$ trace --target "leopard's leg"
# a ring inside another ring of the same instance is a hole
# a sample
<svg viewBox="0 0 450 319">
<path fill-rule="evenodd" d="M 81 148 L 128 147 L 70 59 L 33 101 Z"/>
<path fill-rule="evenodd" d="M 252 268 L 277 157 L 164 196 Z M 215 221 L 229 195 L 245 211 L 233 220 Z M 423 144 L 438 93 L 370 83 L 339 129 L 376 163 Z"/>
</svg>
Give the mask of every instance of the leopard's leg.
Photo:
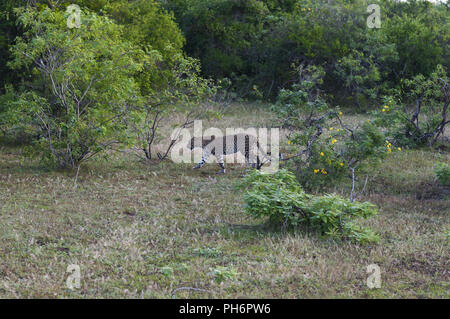
<svg viewBox="0 0 450 319">
<path fill-rule="evenodd" d="M 253 169 L 258 168 L 258 161 L 259 159 L 257 155 L 253 150 L 249 150 L 245 155 L 246 162 L 250 164 Z M 254 159 L 258 160 L 257 161 L 255 164 Z"/>
<path fill-rule="evenodd" d="M 192 168 L 195 169 L 200 169 L 207 161 L 210 155 L 210 153 L 203 151 L 202 158 L 200 162 L 194 167 Z"/>
<path fill-rule="evenodd" d="M 224 155 L 218 155 L 217 157 L 217 161 L 220 167 L 221 167 L 221 171 L 219 171 L 220 174 L 221 172 L 221 174 L 226 172 L 223 156 Z"/>
<path fill-rule="evenodd" d="M 255 164 L 253 163 L 251 163 L 249 156 L 249 154 L 247 153 L 245 153 L 244 156 L 246 163 L 248 164 L 253 168 L 255 168 Z"/>
</svg>

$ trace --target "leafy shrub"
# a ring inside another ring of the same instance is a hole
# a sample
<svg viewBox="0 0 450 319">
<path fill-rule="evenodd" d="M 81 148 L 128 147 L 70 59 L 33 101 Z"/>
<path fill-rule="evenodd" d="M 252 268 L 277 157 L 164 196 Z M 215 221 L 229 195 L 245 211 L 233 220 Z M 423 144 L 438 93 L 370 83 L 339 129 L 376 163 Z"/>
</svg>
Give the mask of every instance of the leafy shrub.
<svg viewBox="0 0 450 319">
<path fill-rule="evenodd" d="M 88 11 L 83 12 L 81 28 L 67 29 L 67 13 L 47 8 L 40 11 L 35 8 L 21 8 L 16 10 L 25 32 L 11 49 L 13 60 L 8 64 L 12 69 L 29 68 L 31 72 L 26 84 L 28 88 L 19 93 L 8 109 L 14 116 L 15 123 L 24 123 L 36 131 L 37 139 L 34 150 L 43 155 L 45 160 L 62 167 L 78 167 L 84 161 L 116 144 L 126 140 L 126 124 L 124 120 L 136 102 L 138 87 L 133 76 L 143 68 L 143 64 L 151 58 L 142 51 L 122 39 L 122 28 L 109 19 Z"/>
<path fill-rule="evenodd" d="M 232 268 L 221 266 L 216 267 L 218 268 L 210 269 L 212 270 L 212 274 L 216 283 L 219 284 L 228 280 L 232 280 L 240 274 L 237 271 Z"/>
<path fill-rule="evenodd" d="M 168 266 L 165 266 L 160 268 L 160 272 L 165 276 L 167 277 L 171 277 L 172 276 L 174 271 L 172 267 Z"/>
<path fill-rule="evenodd" d="M 439 137 L 444 135 L 446 125 L 450 122 L 447 117 L 448 109 L 450 102 L 450 83 L 446 70 L 439 64 L 435 71 L 428 77 L 421 75 L 416 76 L 411 80 L 402 80 L 404 93 L 399 91 L 393 96 L 388 96 L 384 98 L 383 104 L 374 114 L 376 119 L 375 123 L 380 126 L 386 128 L 388 135 L 399 145 L 411 147 L 421 146 L 435 143 Z M 402 99 L 403 94 L 407 97 Z"/>
<path fill-rule="evenodd" d="M 324 185 L 337 178 L 355 170 L 368 160 L 375 160 L 384 157 L 391 149 L 385 145 L 385 136 L 375 124 L 369 121 L 364 123 L 360 126 L 352 127 L 343 123 L 342 114 L 338 108 L 329 108 L 319 89 L 324 73 L 322 68 L 310 65 L 306 66 L 301 65 L 295 68 L 298 75 L 298 83 L 294 83 L 291 90 L 285 89 L 281 90 L 278 98 L 272 109 L 279 118 L 281 127 L 286 128 L 288 141 L 288 152 L 294 154 L 286 158 L 293 161 L 300 181 L 306 187 L 311 188 Z"/>
<path fill-rule="evenodd" d="M 196 255 L 210 258 L 214 258 L 218 257 L 221 253 L 220 249 L 214 247 L 212 248 L 198 248 L 194 249 L 194 252 Z"/>
<path fill-rule="evenodd" d="M 418 74 L 429 75 L 437 64 L 450 62 L 448 44 L 448 10 L 444 3 L 434 4 L 427 1 L 396 1 L 378 0 L 371 3 L 378 3 L 384 12 L 380 29 L 367 29 L 367 5 L 366 1 L 328 0 L 269 0 L 261 1 L 253 0 L 241 1 L 219 0 L 165 0 L 164 6 L 173 12 L 186 38 L 186 53 L 200 59 L 205 74 L 214 78 L 228 77 L 233 80 L 237 94 L 248 96 L 254 84 L 263 90 L 264 97 L 275 98 L 279 88 L 289 88 L 294 79 L 289 72 L 290 64 L 297 61 L 322 65 L 326 71 L 325 84 L 327 91 L 337 95 L 345 101 L 346 95 L 350 94 L 350 100 L 362 104 L 385 89 L 397 86 L 402 78 L 411 78 Z"/>
<path fill-rule="evenodd" d="M 377 87 L 376 83 L 380 80 L 380 74 L 373 60 L 372 56 L 368 57 L 364 55 L 364 53 L 355 50 L 348 55 L 337 61 L 335 68 L 335 72 L 337 76 L 344 84 L 344 86 L 350 97 L 354 97 L 356 103 L 359 105 L 366 97 L 374 99 L 377 95 Z"/>
<path fill-rule="evenodd" d="M 435 168 L 434 171 L 436 179 L 443 185 L 450 185 L 450 165 L 449 165 L 445 163 L 438 163 Z"/>
<path fill-rule="evenodd" d="M 335 238 L 341 238 L 364 244 L 378 241 L 379 237 L 371 229 L 363 227 L 357 224 L 357 220 L 361 218 L 368 218 L 378 213 L 376 207 L 370 203 L 351 202 L 335 194 L 320 196 L 312 195 L 305 193 L 293 174 L 285 170 L 281 170 L 274 174 L 265 174 L 255 171 L 249 174 L 239 187 L 247 189 L 244 196 L 246 212 L 255 217 L 260 218 L 267 217 L 271 223 L 287 226 L 296 226 L 303 224 L 313 227 L 321 234 Z"/>
<path fill-rule="evenodd" d="M 11 85 L 5 85 L 5 93 L 2 95 L 0 95 L 0 134 L 6 136 L 11 137 L 15 137 L 16 132 L 22 133 L 22 135 L 33 134 L 33 130 L 27 130 L 26 122 L 22 121 L 17 121 L 17 114 L 12 106 L 14 101 L 18 98 L 17 93 Z"/>
</svg>

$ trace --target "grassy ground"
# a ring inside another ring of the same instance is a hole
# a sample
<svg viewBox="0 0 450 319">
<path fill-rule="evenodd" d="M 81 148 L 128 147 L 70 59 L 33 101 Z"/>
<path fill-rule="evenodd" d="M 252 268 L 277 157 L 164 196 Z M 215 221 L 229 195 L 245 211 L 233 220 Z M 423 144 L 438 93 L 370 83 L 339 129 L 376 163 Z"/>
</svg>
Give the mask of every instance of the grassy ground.
<svg viewBox="0 0 450 319">
<path fill-rule="evenodd" d="M 381 243 L 364 247 L 346 242 L 340 243 L 318 237 L 315 233 L 302 230 L 288 232 L 270 228 L 243 213 L 241 194 L 234 192 L 234 184 L 241 178 L 246 168 L 239 165 L 231 166 L 227 175 L 216 175 L 219 166 L 211 164 L 198 171 L 191 170 L 191 165 L 178 165 L 168 162 L 148 168 L 127 154 L 116 154 L 111 159 L 93 161 L 81 169 L 77 190 L 73 188 L 74 172 L 44 170 L 36 161 L 22 159 L 22 147 L 0 147 L 0 297 L 59 298 L 85 297 L 124 298 L 216 297 L 285 298 L 347 297 L 362 298 L 394 297 L 433 298 L 450 298 L 449 239 L 450 235 L 448 190 L 434 183 L 433 167 L 437 161 L 449 161 L 449 155 L 422 150 L 410 150 L 394 153 L 372 172 L 363 200 L 368 200 L 378 205 L 381 214 L 368 222 L 381 236 Z M 259 108 L 249 109 L 236 105 L 227 115 L 218 126 L 244 127 L 270 124 L 273 115 Z M 81 272 L 81 289 L 69 290 L 66 286 L 68 264 L 79 264 Z M 381 269 L 381 289 L 369 289 L 366 284 L 368 265 L 376 263 Z M 349 184 L 329 190 L 348 195 Z M 205 291 L 174 290 L 181 287 L 196 287 Z"/>
</svg>

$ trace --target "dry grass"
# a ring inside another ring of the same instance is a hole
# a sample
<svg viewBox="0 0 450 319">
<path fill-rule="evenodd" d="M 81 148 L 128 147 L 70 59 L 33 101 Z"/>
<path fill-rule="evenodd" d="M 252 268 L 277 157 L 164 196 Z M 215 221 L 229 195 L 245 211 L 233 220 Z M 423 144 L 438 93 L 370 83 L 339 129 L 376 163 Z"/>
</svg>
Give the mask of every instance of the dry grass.
<svg viewBox="0 0 450 319">
<path fill-rule="evenodd" d="M 377 204 L 381 214 L 369 222 L 372 228 L 381 234 L 381 243 L 373 246 L 362 246 L 324 239 L 311 232 L 303 230 L 285 232 L 269 228 L 243 213 L 241 194 L 235 192 L 233 186 L 241 177 L 245 169 L 239 165 L 231 167 L 227 175 L 216 175 L 217 165 L 211 164 L 198 171 L 190 170 L 191 165 L 177 165 L 167 162 L 149 167 L 124 154 L 115 154 L 107 161 L 98 159 L 82 168 L 77 189 L 73 189 L 73 172 L 44 170 L 36 161 L 22 160 L 20 147 L 0 147 L 0 297 L 53 298 L 101 297 L 106 298 L 170 298 L 173 290 L 179 287 L 198 287 L 209 292 L 178 291 L 176 297 L 196 297 L 315 298 L 319 297 L 346 298 L 412 297 L 417 298 L 448 298 L 450 286 L 449 241 L 449 200 L 447 191 L 434 183 L 432 169 L 437 161 L 450 160 L 448 155 L 422 150 L 410 150 L 395 153 L 370 174 L 371 178 L 364 199 Z M 229 111 L 218 127 L 245 127 L 271 124 L 272 115 L 259 107 L 246 108 L 238 106 Z M 366 285 L 366 266 L 373 263 L 380 265 L 382 284 L 381 289 L 369 289 Z M 72 291 L 66 288 L 67 268 L 68 264 L 78 264 L 81 269 L 81 288 Z M 228 268 L 231 277 L 219 284 L 215 279 L 213 271 L 221 266 Z M 333 190 L 348 195 L 348 184 L 342 184 Z"/>
</svg>

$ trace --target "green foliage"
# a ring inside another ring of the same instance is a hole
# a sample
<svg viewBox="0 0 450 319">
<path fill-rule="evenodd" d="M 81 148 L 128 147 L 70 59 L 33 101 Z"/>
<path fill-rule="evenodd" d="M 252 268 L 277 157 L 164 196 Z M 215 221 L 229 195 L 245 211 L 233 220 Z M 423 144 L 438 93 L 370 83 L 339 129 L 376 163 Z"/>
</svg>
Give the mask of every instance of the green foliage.
<svg viewBox="0 0 450 319">
<path fill-rule="evenodd" d="M 423 74 L 426 76 L 432 73 L 438 64 L 442 64 L 444 56 L 443 50 L 445 41 L 448 41 L 449 16 L 444 7 L 434 8 L 430 5 L 426 10 L 413 10 L 413 12 L 401 12 L 401 14 L 394 15 L 383 24 L 383 31 L 386 35 L 388 41 L 395 44 L 399 58 L 398 62 L 393 65 L 392 73 L 398 80 L 402 78 L 410 78 L 418 74 Z"/>
<path fill-rule="evenodd" d="M 406 79 L 402 81 L 403 86 L 402 88 L 403 92 L 399 92 L 394 96 L 388 96 L 384 98 L 384 103 L 374 114 L 376 124 L 386 128 L 388 135 L 399 145 L 411 147 L 422 146 L 428 144 L 433 144 L 438 138 L 444 134 L 445 128 L 449 121 L 447 117 L 450 100 L 450 92 L 449 79 L 446 70 L 439 64 L 435 70 L 428 78 L 420 74 L 409 80 Z M 401 99 L 402 95 L 406 98 Z"/>
<path fill-rule="evenodd" d="M 105 5 L 103 9 L 115 22 L 125 27 L 126 31 L 122 33 L 126 41 L 132 43 L 146 52 L 159 55 L 158 60 L 144 65 L 144 69 L 136 77 L 141 88 L 141 92 L 144 96 L 165 88 L 172 75 L 172 68 L 183 59 L 182 50 L 185 41 L 180 29 L 174 20 L 173 15 L 165 11 L 161 6 L 159 2 L 152 0 L 138 0 L 132 1 L 118 0 L 114 0 Z"/>
<path fill-rule="evenodd" d="M 221 284 L 223 282 L 235 279 L 239 274 L 237 271 L 232 268 L 222 266 L 218 266 L 218 267 L 210 270 L 212 270 L 212 274 L 214 277 L 214 279 L 217 284 Z"/>
<path fill-rule="evenodd" d="M 217 80 L 227 78 L 233 83 L 228 88 L 234 93 L 228 96 L 236 98 L 271 99 L 276 97 L 280 89 L 290 89 L 296 78 L 290 67 L 292 63 L 321 65 L 325 72 L 321 88 L 327 92 L 336 104 L 364 109 L 394 88 L 399 88 L 402 79 L 411 79 L 419 74 L 429 76 L 440 62 L 447 68 L 450 58 L 448 29 L 450 20 L 445 4 L 434 5 L 426 1 L 415 1 L 401 2 L 386 0 L 373 1 L 381 6 L 382 20 L 381 29 L 369 29 L 366 24 L 367 12 L 367 3 L 363 1 L 293 0 L 284 1 L 274 0 L 263 1 L 253 0 L 241 1 L 219 0 L 94 0 L 33 1 L 21 0 L 4 0 L 0 7 L 0 91 L 7 82 L 17 86 L 22 78 L 28 80 L 27 70 L 15 68 L 15 72 L 10 72 L 5 63 L 11 58 L 9 50 L 16 36 L 21 36 L 23 31 L 13 12 L 14 7 L 28 6 L 44 12 L 46 8 L 64 11 L 69 4 L 75 3 L 102 16 L 107 16 L 125 28 L 122 37 L 148 54 L 160 57 L 144 64 L 142 69 L 135 77 L 144 96 L 164 89 L 173 74 L 172 69 L 183 56 L 183 49 L 190 56 L 200 59 L 202 67 L 202 76 Z"/>
<path fill-rule="evenodd" d="M 326 0 L 266 1 L 192 0 L 168 0 L 165 7 L 174 12 L 177 20 L 186 37 L 186 52 L 201 60 L 204 74 L 217 78 L 227 77 L 233 81 L 238 96 L 250 97 L 255 85 L 260 89 L 264 98 L 276 96 L 279 89 L 289 88 L 294 78 L 289 71 L 291 64 L 296 62 L 320 65 L 325 69 L 324 88 L 337 99 L 350 105 L 353 100 L 360 107 L 364 107 L 392 87 L 398 86 L 402 78 L 411 78 L 418 74 L 429 75 L 439 62 L 448 65 L 449 16 L 445 5 L 433 5 L 425 1 L 396 2 L 388 0 L 373 1 L 381 6 L 382 22 L 380 29 L 369 29 L 366 24 L 368 4 L 364 1 Z"/>
<path fill-rule="evenodd" d="M 321 92 L 318 88 L 322 81 L 324 74 L 323 69 L 315 66 L 300 66 L 296 68 L 298 82 L 292 85 L 292 90 L 282 89 L 278 98 L 272 109 L 277 115 L 283 128 L 287 129 L 288 134 L 288 151 L 294 154 L 291 158 L 294 162 L 299 179 L 305 187 L 312 188 L 329 184 L 332 180 L 336 180 L 347 173 L 368 160 L 376 160 L 382 158 L 390 150 L 385 145 L 385 136 L 374 123 L 366 122 L 359 127 L 351 128 L 343 123 L 339 109 L 330 109 L 322 96 Z"/>
<path fill-rule="evenodd" d="M 363 53 L 355 50 L 348 55 L 337 61 L 335 68 L 336 74 L 341 81 L 343 81 L 345 87 L 350 97 L 354 96 L 356 103 L 360 103 L 366 98 L 376 99 L 377 95 L 377 83 L 380 79 L 380 73 L 372 57 L 368 57 Z"/>
<path fill-rule="evenodd" d="M 317 114 L 327 109 L 327 105 L 318 88 L 323 82 L 324 72 L 323 68 L 313 65 L 304 65 L 302 64 L 298 66 L 293 65 L 294 69 L 297 74 L 298 80 L 295 84 L 293 84 L 291 89 L 282 89 L 275 104 L 272 109 L 279 117 L 284 119 L 283 124 L 286 127 L 302 127 L 307 126 Z"/>
<path fill-rule="evenodd" d="M 450 165 L 449 165 L 446 163 L 438 163 L 435 168 L 434 171 L 436 178 L 442 185 L 446 185 L 446 186 L 450 185 Z"/>
<path fill-rule="evenodd" d="M 10 103 L 16 99 L 16 95 L 14 90 L 10 84 L 5 87 L 5 93 L 2 95 L 0 95 L 0 115 L 1 113 L 0 122 L 0 131 L 5 135 L 11 130 L 12 124 L 16 122 L 14 119 L 15 117 L 11 111 L 9 111 L 10 107 Z M 21 124 L 20 122 L 16 124 Z"/>
<path fill-rule="evenodd" d="M 274 174 L 263 174 L 255 170 L 247 176 L 239 187 L 247 189 L 244 196 L 246 212 L 258 218 L 268 217 L 271 223 L 287 226 L 296 226 L 304 224 L 316 229 L 320 234 L 336 238 L 341 238 L 364 244 L 378 241 L 379 237 L 371 230 L 357 224 L 357 220 L 361 218 L 365 219 L 378 214 L 375 206 L 369 203 L 351 202 L 337 195 L 316 196 L 305 193 L 293 174 L 285 170 L 281 170 Z"/>
<path fill-rule="evenodd" d="M 13 72 L 7 67 L 7 63 L 10 58 L 9 48 L 13 43 L 16 37 L 20 35 L 22 31 L 16 22 L 16 18 L 14 12 L 14 7 L 25 4 L 26 0 L 2 0 L 0 3 L 0 93 L 4 92 L 5 85 L 10 84 L 18 85 L 22 72 L 17 71 Z M 2 114 L 2 110 L 0 108 L 0 114 Z"/>
<path fill-rule="evenodd" d="M 215 248 L 198 248 L 194 249 L 194 253 L 199 256 L 211 258 L 215 258 L 222 254 L 221 253 L 220 249 L 213 247 Z"/>
<path fill-rule="evenodd" d="M 42 153 L 44 158 L 61 166 L 78 167 L 81 162 L 125 139 L 125 118 L 136 101 L 139 91 L 133 76 L 143 68 L 143 63 L 151 59 L 143 51 L 124 41 L 122 37 L 123 29 L 108 18 L 99 16 L 89 11 L 83 11 L 81 28 L 67 29 L 67 13 L 47 8 L 40 10 L 29 8 L 17 10 L 20 22 L 26 31 L 22 37 L 18 38 L 11 50 L 13 58 L 9 65 L 13 69 L 25 67 L 29 69 L 31 75 L 26 90 L 18 93 L 16 100 L 10 102 L 10 109 L 14 114 L 16 123 L 26 123 L 30 128 L 34 128 L 40 137 L 35 144 L 37 151 Z"/>
<path fill-rule="evenodd" d="M 188 1 L 169 1 L 169 8 L 174 9 L 178 15 L 178 21 L 186 37 L 186 49 L 187 53 L 201 59 L 202 66 L 205 75 L 212 76 L 217 79 L 224 78 L 229 78 L 236 82 L 236 88 L 240 95 L 245 95 L 252 91 L 254 81 L 246 76 L 251 74 L 254 65 L 246 54 L 254 55 L 258 54 L 255 50 L 254 44 L 262 33 L 265 16 L 270 13 L 263 2 L 254 0 L 244 1 L 232 1 L 216 0 L 208 1 L 190 0 Z M 246 85 L 240 89 L 240 84 Z"/>
</svg>

